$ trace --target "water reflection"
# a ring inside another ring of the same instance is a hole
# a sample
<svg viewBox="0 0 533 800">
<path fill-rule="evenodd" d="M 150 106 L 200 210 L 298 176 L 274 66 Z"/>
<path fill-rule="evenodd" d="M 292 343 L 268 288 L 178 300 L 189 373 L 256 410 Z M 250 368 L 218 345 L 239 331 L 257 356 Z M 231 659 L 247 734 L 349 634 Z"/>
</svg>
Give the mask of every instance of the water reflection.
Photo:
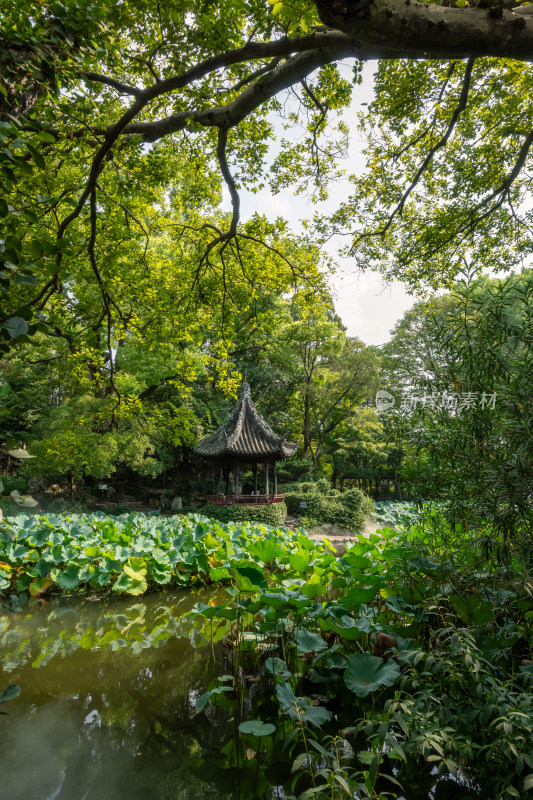
<svg viewBox="0 0 533 800">
<path fill-rule="evenodd" d="M 156 595 L 135 604 L 119 601 L 57 603 L 5 615 L 0 621 L 0 654 L 5 684 L 15 682 L 21 686 L 23 694 L 9 705 L 9 715 L 0 719 L 0 769 L 3 800 L 153 800 L 178 800 L 202 797 L 216 799 L 224 796 L 206 773 L 198 779 L 191 766 L 203 753 L 216 751 L 227 736 L 227 720 L 222 712 L 212 723 L 203 714 L 193 718 L 195 698 L 205 691 L 211 679 L 222 672 L 222 648 L 193 648 L 185 634 L 194 634 L 194 624 L 182 615 L 203 596 L 180 595 Z"/>
<path fill-rule="evenodd" d="M 280 786 L 290 787 L 292 762 L 282 745 L 284 736 L 261 739 L 261 753 L 236 751 L 238 716 L 233 714 L 232 703 L 221 698 L 221 704 L 195 716 L 195 701 L 208 689 L 212 681 L 229 670 L 222 641 L 232 622 L 188 615 L 194 604 L 223 602 L 226 596 L 222 589 L 208 592 L 158 593 L 133 602 L 119 598 L 60 600 L 0 613 L 0 687 L 15 682 L 22 688 L 22 695 L 4 707 L 10 715 L 0 717 L 0 800 L 186 800 L 200 798 L 215 800 L 267 800 L 285 796 Z M 436 775 L 425 774 L 404 800 L 471 798 L 466 789 L 447 780 L 436 783 Z M 257 676 L 248 675 L 244 659 L 241 677 L 248 686 L 242 697 L 244 715 L 271 720 L 277 708 L 261 698 Z M 387 781 L 382 789 L 391 791 Z M 351 723 L 348 714 L 343 724 Z"/>
</svg>

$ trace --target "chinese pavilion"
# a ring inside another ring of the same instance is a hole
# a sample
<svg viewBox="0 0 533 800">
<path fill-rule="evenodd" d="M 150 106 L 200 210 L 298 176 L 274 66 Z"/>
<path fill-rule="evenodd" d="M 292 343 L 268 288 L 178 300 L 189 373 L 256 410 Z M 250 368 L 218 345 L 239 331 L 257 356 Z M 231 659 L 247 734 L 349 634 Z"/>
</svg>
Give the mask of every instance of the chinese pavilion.
<svg viewBox="0 0 533 800">
<path fill-rule="evenodd" d="M 258 412 L 250 396 L 250 386 L 243 382 L 240 399 L 227 421 L 213 434 L 201 440 L 194 449 L 195 453 L 213 462 L 215 475 L 215 494 L 206 497 L 207 502 L 225 505 L 237 503 L 242 504 L 268 504 L 282 502 L 286 496 L 277 494 L 277 482 L 276 461 L 293 456 L 298 445 L 287 442 L 284 438 L 277 436 Z M 240 470 L 243 465 L 251 466 L 254 480 L 254 490 L 252 495 L 240 494 Z M 261 465 L 265 475 L 264 492 L 258 493 L 258 469 Z M 233 492 L 230 491 L 230 476 L 233 472 Z M 270 467 L 272 467 L 272 493 L 270 493 Z M 222 484 L 223 491 L 218 490 Z"/>
</svg>

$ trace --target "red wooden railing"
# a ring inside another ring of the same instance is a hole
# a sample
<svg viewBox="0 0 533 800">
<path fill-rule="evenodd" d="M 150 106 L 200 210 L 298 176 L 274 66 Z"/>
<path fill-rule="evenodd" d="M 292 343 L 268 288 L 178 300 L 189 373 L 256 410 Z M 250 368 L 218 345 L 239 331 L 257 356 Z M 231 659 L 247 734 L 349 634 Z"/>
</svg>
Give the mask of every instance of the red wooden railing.
<svg viewBox="0 0 533 800">
<path fill-rule="evenodd" d="M 260 505 L 280 503 L 284 501 L 286 496 L 285 494 L 272 494 L 267 496 L 263 495 L 249 495 L 241 494 L 237 496 L 233 495 L 206 495 L 206 502 L 211 504 L 222 505 L 242 504 L 247 505 Z"/>
</svg>

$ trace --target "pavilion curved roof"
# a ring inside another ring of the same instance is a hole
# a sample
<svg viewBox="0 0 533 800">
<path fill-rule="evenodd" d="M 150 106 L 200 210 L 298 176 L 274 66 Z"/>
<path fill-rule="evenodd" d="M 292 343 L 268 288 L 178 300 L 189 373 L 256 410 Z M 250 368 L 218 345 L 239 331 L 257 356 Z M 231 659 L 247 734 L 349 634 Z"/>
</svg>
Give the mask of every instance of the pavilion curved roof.
<svg viewBox="0 0 533 800">
<path fill-rule="evenodd" d="M 270 455 L 281 459 L 293 456 L 299 445 L 287 442 L 283 437 L 277 436 L 268 424 L 258 412 L 250 396 L 250 388 L 247 383 L 243 383 L 241 391 L 241 397 L 228 419 L 215 433 L 202 439 L 194 449 L 195 453 L 202 456 L 213 458 L 225 456 L 248 456 L 254 458 L 265 457 Z"/>
</svg>

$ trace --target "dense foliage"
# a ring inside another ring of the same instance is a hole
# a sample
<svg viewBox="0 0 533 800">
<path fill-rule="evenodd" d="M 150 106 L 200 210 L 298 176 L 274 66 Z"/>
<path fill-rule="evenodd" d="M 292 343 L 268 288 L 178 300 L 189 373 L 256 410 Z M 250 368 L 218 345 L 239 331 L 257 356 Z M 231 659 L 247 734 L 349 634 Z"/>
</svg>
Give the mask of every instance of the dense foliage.
<svg viewBox="0 0 533 800">
<path fill-rule="evenodd" d="M 356 22 L 335 18 L 334 4 L 302 2 L 205 5 L 175 0 L 154 9 L 142 0 L 69 0 L 63 3 L 27 1 L 4 4 L 0 15 L 0 119 L 2 200 L 0 204 L 1 354 L 16 352 L 0 376 L 0 408 L 15 408 L 2 434 L 42 439 L 41 466 L 54 473 L 105 475 L 120 462 L 143 474 L 159 474 L 173 458 L 167 446 L 190 444 L 212 411 L 205 408 L 235 392 L 244 365 L 254 363 L 273 332 L 281 331 L 253 388 L 277 381 L 278 408 L 299 404 L 304 457 L 331 458 L 338 442 L 365 465 L 370 451 L 394 470 L 399 459 L 393 448 L 357 448 L 350 430 L 355 406 L 376 386 L 373 364 L 358 342 L 342 340 L 327 297 L 326 259 L 317 244 L 341 232 L 360 261 L 419 283 L 448 286 L 472 252 L 486 267 L 521 264 L 530 251 L 529 210 L 525 198 L 532 136 L 528 129 L 531 68 L 528 62 L 482 59 L 464 61 L 451 36 L 448 46 L 452 62 L 416 59 L 416 53 L 435 54 L 431 42 L 388 51 L 376 74 L 376 98 L 361 125 L 368 140 L 366 172 L 350 177 L 353 189 L 335 215 L 308 220 L 305 235 L 294 237 L 283 220 L 241 213 L 240 189 L 291 188 L 325 199 L 330 181 L 347 176 L 341 166 L 350 135 L 343 116 L 361 79 L 361 59 L 381 53 L 380 35 L 392 11 L 374 0 L 377 16 L 355 14 Z M 529 34 L 530 20 L 506 12 L 484 32 L 485 11 L 439 8 L 463 29 L 477 19 L 484 44 L 467 37 L 476 54 L 506 55 L 497 45 L 496 27 L 518 23 L 512 54 L 524 58 L 518 39 Z M 223 183 L 229 195 L 231 213 L 221 206 Z M 352 60 L 351 71 L 336 64 L 344 59 Z M 280 125 L 290 126 L 290 135 L 279 136 Z M 208 396 L 192 397 L 200 385 Z M 424 14 L 418 6 L 402 13 Z M 397 26 L 407 38 L 409 26 Z"/>
<path fill-rule="evenodd" d="M 224 720 L 238 714 L 240 737 L 220 742 L 211 769 L 240 770 L 245 784 L 254 774 L 249 797 L 268 790 L 267 773 L 249 763 L 249 749 L 265 767 L 274 759 L 281 771 L 286 763 L 285 793 L 296 792 L 299 797 L 350 797 L 353 792 L 373 798 L 398 795 L 414 784 L 434 785 L 433 767 L 441 777 L 454 776 L 477 797 L 529 797 L 533 783 L 532 628 L 533 605 L 530 574 L 514 555 L 504 567 L 481 558 L 477 543 L 463 530 L 452 531 L 438 512 L 432 512 L 399 534 L 389 528 L 369 538 L 357 537 L 342 556 L 303 535 L 246 524 L 221 525 L 196 517 L 165 520 L 160 518 L 40 517 L 13 520 L 2 529 L 4 568 L 8 585 L 3 602 L 14 614 L 24 607 L 23 587 L 41 593 L 47 579 L 52 590 L 113 590 L 136 595 L 160 584 L 185 585 L 215 581 L 226 586 L 226 593 L 168 609 L 160 607 L 149 632 L 139 607 L 115 616 L 98 632 L 91 633 L 82 622 L 71 640 L 44 629 L 43 649 L 34 666 L 44 665 L 68 648 L 116 650 L 158 646 L 173 636 L 189 636 L 195 647 L 224 642 L 229 660 L 224 671 L 196 701 L 197 710 Z M 2 634 L 8 660 L 18 663 L 32 657 L 25 643 L 12 638 L 7 626 Z"/>
<path fill-rule="evenodd" d="M 218 525 L 199 515 L 168 517 L 136 515 L 114 518 L 99 514 L 20 516 L 8 519 L 0 530 L 0 592 L 28 592 L 35 596 L 58 588 L 64 591 L 96 589 L 138 595 L 148 590 L 167 585 L 187 586 L 204 581 L 227 579 L 232 577 L 226 566 L 219 568 L 230 558 L 233 567 L 252 564 L 262 551 L 265 534 L 274 543 L 292 540 L 288 532 L 245 523 Z"/>
<path fill-rule="evenodd" d="M 291 558 L 292 580 L 286 571 L 269 591 L 257 574 L 255 592 L 241 586 L 239 629 L 234 631 L 236 648 L 257 653 L 256 668 L 274 677 L 275 699 L 288 718 L 277 738 L 292 750 L 297 782 L 304 766 L 310 788 L 299 796 L 348 797 L 354 790 L 363 796 L 376 797 L 386 790 L 394 796 L 396 780 L 407 788 L 428 779 L 435 764 L 439 775 L 456 775 L 475 795 L 494 798 L 528 796 L 533 785 L 531 624 L 532 607 L 530 578 L 518 559 L 503 568 L 481 561 L 474 542 L 468 542 L 464 529 L 454 533 L 437 513 L 398 536 L 388 529 L 368 540 L 362 537 L 340 558 L 316 552 L 301 538 L 299 553 Z M 332 740 L 316 734 L 318 728 L 336 737 L 340 734 L 350 740 L 360 760 L 343 766 Z M 241 733 L 267 737 L 273 732 L 260 726 L 275 718 L 276 708 L 264 698 L 261 705 L 261 723 L 255 720 L 255 730 L 241 724 Z M 197 606 L 197 612 L 214 623 L 226 614 L 227 603 L 214 607 Z M 197 702 L 200 709 L 209 701 L 216 703 L 220 690 L 216 688 Z M 327 582 L 339 592 L 336 600 L 325 596 Z M 221 760 L 231 763 L 231 751 L 226 747 Z M 382 656 L 387 647 L 393 647 L 394 658 Z M 348 778 L 350 790 L 341 781 Z"/>
<path fill-rule="evenodd" d="M 330 488 L 326 480 L 322 479 L 315 482 L 305 482 L 298 485 L 295 490 L 289 492 L 286 497 L 287 508 L 290 513 L 298 516 L 303 524 L 307 527 L 324 524 L 338 525 L 355 533 L 361 533 L 364 529 L 366 519 L 373 509 L 373 503 L 364 493 L 355 488 L 342 492 Z"/>
<path fill-rule="evenodd" d="M 532 368 L 532 311 L 533 273 L 529 270 L 520 275 L 503 280 L 472 279 L 458 284 L 454 292 L 434 299 L 430 304 L 419 303 L 398 325 L 393 339 L 386 347 L 386 379 L 398 399 L 397 410 L 389 411 L 408 455 L 402 468 L 403 478 L 413 496 L 447 501 L 450 519 L 459 518 L 473 525 L 498 528 L 505 536 L 522 534 L 531 543 L 530 533 L 532 521 L 531 480 L 533 473 L 533 412 L 530 379 Z"/>
<path fill-rule="evenodd" d="M 282 502 L 277 504 L 250 506 L 229 505 L 225 506 L 212 504 L 207 504 L 202 508 L 201 513 L 209 518 L 223 522 L 235 522 L 239 521 L 258 522 L 273 526 L 278 526 L 283 525 L 287 517 L 287 508 L 286 503 Z"/>
<path fill-rule="evenodd" d="M 129 478 L 173 478 L 177 462 L 190 481 L 203 478 L 188 458 L 192 443 L 224 421 L 244 374 L 262 411 L 281 434 L 301 443 L 298 463 L 281 466 L 288 483 L 311 478 L 288 493 L 287 508 L 310 524 L 328 522 L 359 531 L 371 505 L 359 489 L 408 492 L 426 510 L 420 520 L 414 506 L 377 510 L 378 518 L 406 529 L 355 539 L 340 557 L 331 546 L 279 528 L 286 507 L 205 509 L 220 518 L 71 515 L 13 516 L 0 527 L 0 599 L 10 614 L 59 592 L 139 596 L 156 588 L 217 585 L 208 601 L 162 611 L 152 635 L 131 618 L 89 635 L 82 625 L 71 642 L 51 634 L 39 664 L 71 649 L 139 649 L 187 635 L 195 645 L 223 643 L 232 675 L 221 674 L 196 702 L 197 711 L 238 721 L 239 738 L 217 743 L 218 768 L 254 774 L 253 796 L 268 790 L 267 767 L 275 760 L 288 766 L 282 792 L 287 798 L 382 796 L 439 776 L 491 800 L 531 796 L 533 789 L 532 588 L 530 571 L 533 527 L 532 278 L 529 270 L 505 282 L 458 278 L 469 258 L 485 269 L 522 268 L 531 257 L 532 19 L 527 9 L 471 8 L 462 0 L 441 4 L 380 0 L 350 6 L 348 14 L 332 1 L 198 3 L 194 0 L 17 0 L 0 10 L 0 464 L 8 479 L 0 505 L 14 511 L 28 479 L 90 486 L 119 470 Z M 374 267 L 410 286 L 453 289 L 406 314 L 383 358 L 346 333 L 329 297 L 330 262 L 319 247 L 338 235 L 362 268 Z M 241 190 L 256 193 L 266 188 L 310 193 L 318 211 L 295 237 L 284 220 L 241 211 Z M 351 134 L 343 117 L 361 80 L 362 60 L 378 55 L 374 100 L 359 120 L 367 166 L 352 176 L 340 167 Z M 418 392 L 419 399 L 378 416 L 369 401 L 378 386 L 380 361 L 391 392 Z M 330 184 L 343 179 L 351 184 L 336 212 L 322 213 Z M 11 451 L 23 442 L 34 454 L 15 479 Z M 9 620 L 0 619 L 0 636 L 10 645 Z M 11 685 L 0 694 L 0 704 L 19 692 Z M 23 641 L 16 657 L 30 658 Z"/>
<path fill-rule="evenodd" d="M 312 317 L 305 291 L 296 290 L 288 301 L 287 286 L 269 292 L 265 284 L 257 289 L 263 293 L 235 310 L 232 330 L 226 320 L 224 345 L 214 316 L 205 306 L 203 319 L 195 318 L 195 336 L 182 318 L 172 327 L 168 318 L 155 339 L 147 338 L 147 328 L 135 343 L 129 335 L 118 345 L 114 357 L 114 382 L 129 392 L 125 405 L 93 383 L 86 361 L 72 358 L 68 347 L 43 341 L 14 349 L 2 363 L 1 372 L 10 383 L 12 392 L 0 429 L 4 438 L 26 442 L 37 459 L 25 465 L 26 473 L 46 476 L 50 482 L 93 480 L 126 469 L 139 476 L 154 476 L 171 469 L 177 458 L 201 436 L 226 420 L 243 374 L 251 385 L 253 398 L 274 428 L 296 442 L 303 437 L 302 450 L 307 446 L 308 470 L 320 459 L 330 462 L 335 448 L 335 432 L 357 415 L 360 402 L 367 399 L 377 387 L 377 355 L 357 340 L 347 336 L 328 299 L 315 303 Z M 303 350 L 313 362 L 312 372 L 306 371 L 301 354 Z M 125 282 L 123 295 L 126 300 L 129 288 Z"/>
</svg>

